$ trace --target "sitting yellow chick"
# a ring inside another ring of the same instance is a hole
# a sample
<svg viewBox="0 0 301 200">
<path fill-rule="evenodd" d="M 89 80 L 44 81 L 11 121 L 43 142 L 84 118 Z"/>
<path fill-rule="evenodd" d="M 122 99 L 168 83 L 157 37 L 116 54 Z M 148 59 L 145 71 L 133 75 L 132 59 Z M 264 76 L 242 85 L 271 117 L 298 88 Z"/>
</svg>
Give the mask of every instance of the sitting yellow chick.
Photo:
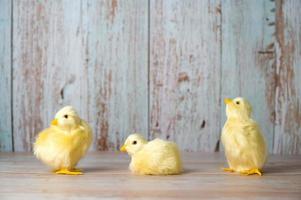
<svg viewBox="0 0 301 200">
<path fill-rule="evenodd" d="M 85 155 L 87 151 L 90 146 L 92 139 L 92 132 L 90 127 L 85 121 L 80 118 L 75 110 L 71 106 L 67 106 L 63 108 L 55 115 L 55 119 L 51 122 L 51 126 L 40 133 L 39 134 L 34 145 L 34 153 L 36 157 L 54 169 L 54 172 L 58 174 L 77 175 L 82 174 L 81 170 L 75 168 L 80 159 Z"/>
<path fill-rule="evenodd" d="M 223 128 L 222 133 L 221 139 L 225 149 L 225 152 L 229 167 L 230 168 L 224 168 L 225 171 L 232 172 L 238 172 L 242 174 L 248 175 L 255 174 L 262 175 L 262 168 L 266 160 L 267 154 L 266 144 L 264 138 L 258 125 L 251 117 L 252 112 L 252 108 L 248 101 L 240 97 L 233 99 L 225 99 L 227 120 Z"/>
<path fill-rule="evenodd" d="M 131 157 L 131 162 L 129 167 L 132 172 L 137 174 L 146 175 L 165 175 L 180 174 L 182 170 L 182 163 L 179 150 L 177 146 L 174 142 L 170 142 L 159 139 L 157 139 L 147 142 L 141 135 L 137 134 L 132 134 L 126 139 L 125 143 L 121 148 L 121 152 L 127 152 Z"/>
</svg>

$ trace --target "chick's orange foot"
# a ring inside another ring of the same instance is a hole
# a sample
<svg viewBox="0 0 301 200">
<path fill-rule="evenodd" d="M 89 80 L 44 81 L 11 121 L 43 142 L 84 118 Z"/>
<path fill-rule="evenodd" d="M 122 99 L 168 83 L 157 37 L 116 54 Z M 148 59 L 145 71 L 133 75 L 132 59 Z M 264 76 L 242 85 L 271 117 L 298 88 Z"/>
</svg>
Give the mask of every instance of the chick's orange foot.
<svg viewBox="0 0 301 200">
<path fill-rule="evenodd" d="M 64 175 L 82 175 L 83 173 L 80 169 L 76 169 L 76 168 L 71 170 L 65 169 L 60 169 L 54 172 L 54 173 Z"/>
<path fill-rule="evenodd" d="M 241 172 L 241 174 L 246 175 L 251 175 L 256 174 L 260 176 L 262 176 L 262 171 L 260 169 L 256 168 L 252 169 Z"/>
</svg>

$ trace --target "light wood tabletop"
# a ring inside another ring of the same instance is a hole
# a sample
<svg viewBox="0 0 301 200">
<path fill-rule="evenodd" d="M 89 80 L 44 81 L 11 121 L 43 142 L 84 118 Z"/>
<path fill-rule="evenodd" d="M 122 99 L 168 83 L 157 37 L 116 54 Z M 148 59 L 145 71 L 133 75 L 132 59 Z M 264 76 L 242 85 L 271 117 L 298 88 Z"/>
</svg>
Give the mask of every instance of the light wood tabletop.
<svg viewBox="0 0 301 200">
<path fill-rule="evenodd" d="M 128 169 L 129 159 L 128 155 L 115 152 L 97 152 L 90 153 L 80 162 L 79 167 L 84 170 L 84 175 L 77 176 L 59 175 L 52 174 L 49 168 L 40 163 L 31 153 L 0 153 L 0 200 L 11 199 L 98 199 L 169 199 L 175 198 L 180 199 L 287 199 L 301 199 L 301 156 L 285 156 L 275 155 L 270 156 L 262 177 L 258 176 L 245 176 L 223 172 L 220 168 L 226 166 L 223 154 L 219 153 L 208 154 L 204 153 L 191 153 L 187 152 L 183 153 L 184 167 L 185 171 L 182 175 L 164 176 L 140 176 L 131 174 Z"/>
</svg>

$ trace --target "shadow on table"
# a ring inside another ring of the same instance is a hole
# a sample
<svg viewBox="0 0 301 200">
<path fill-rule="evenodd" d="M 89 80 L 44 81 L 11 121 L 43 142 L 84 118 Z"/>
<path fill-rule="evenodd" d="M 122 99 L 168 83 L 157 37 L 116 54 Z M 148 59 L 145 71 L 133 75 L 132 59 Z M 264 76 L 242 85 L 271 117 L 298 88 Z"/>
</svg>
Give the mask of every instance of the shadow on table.
<svg viewBox="0 0 301 200">
<path fill-rule="evenodd" d="M 112 168 L 104 167 L 84 167 L 86 168 L 82 168 L 85 173 L 100 172 L 108 171 L 112 171 Z"/>
<path fill-rule="evenodd" d="M 301 173 L 301 164 L 290 164 L 292 165 L 287 164 L 285 165 L 272 165 L 264 167 L 263 170 L 265 174 L 276 173 Z"/>
<path fill-rule="evenodd" d="M 84 173 L 88 173 L 103 172 L 112 171 L 110 172 L 115 171 L 128 171 L 130 174 L 130 170 L 126 168 L 124 169 L 114 169 L 107 167 L 87 167 L 83 168 L 80 169 L 82 169 Z M 199 170 L 193 169 L 184 169 L 182 173 L 182 175 L 184 175 L 194 173 L 200 172 Z"/>
</svg>

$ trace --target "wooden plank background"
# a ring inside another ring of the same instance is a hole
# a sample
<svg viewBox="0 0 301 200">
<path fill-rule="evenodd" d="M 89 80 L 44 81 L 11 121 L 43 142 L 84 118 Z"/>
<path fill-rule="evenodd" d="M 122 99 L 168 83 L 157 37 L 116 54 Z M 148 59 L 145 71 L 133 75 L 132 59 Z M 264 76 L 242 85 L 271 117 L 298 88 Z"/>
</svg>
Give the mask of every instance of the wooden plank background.
<svg viewBox="0 0 301 200">
<path fill-rule="evenodd" d="M 222 97 L 229 96 L 242 96 L 247 98 L 253 106 L 253 115 L 256 120 L 260 122 L 261 127 L 266 137 L 270 151 L 273 150 L 274 125 L 275 89 L 275 82 L 274 49 L 275 15 L 275 3 L 270 1 L 237 1 L 227 0 L 222 5 L 222 59 L 222 74 L 221 78 L 222 86 Z M 225 121 L 225 107 L 222 103 L 222 121 Z"/>
<path fill-rule="evenodd" d="M 184 1 L 180 0 L 176 1 L 154 0 L 150 2 L 150 73 L 150 134 L 152 138 L 157 137 L 161 137 L 173 140 L 180 144 L 183 150 L 194 151 L 214 151 L 217 142 L 220 134 L 220 128 L 221 124 L 220 117 L 220 94 L 221 50 L 221 32 L 220 1 L 198 1 L 192 0 Z"/>
<path fill-rule="evenodd" d="M 13 147 L 12 120 L 12 111 L 11 102 L 12 98 L 11 85 L 11 55 L 11 22 L 12 24 L 11 15 L 11 2 L 8 0 L 0 0 L 0 151 L 12 151 Z"/>
<path fill-rule="evenodd" d="M 88 120 L 94 130 L 94 141 L 92 150 L 117 150 L 129 133 L 140 132 L 150 139 L 157 137 L 176 141 L 184 151 L 220 151 L 219 140 L 221 129 L 225 120 L 223 98 L 228 97 L 243 96 L 248 98 L 254 107 L 254 118 L 260 123 L 269 145 L 269 151 L 273 153 L 290 154 L 301 154 L 301 84 L 301 18 L 299 14 L 301 4 L 300 0 L 275 1 L 265 0 L 247 1 L 217 0 L 213 1 L 193 0 L 98 0 L 61 0 L 57 1 L 35 0 L 24 1 L 14 0 L 0 0 L 0 151 L 31 151 L 33 142 L 38 132 L 48 126 L 55 112 L 61 107 L 68 104 L 73 105 L 84 119 Z"/>
<path fill-rule="evenodd" d="M 278 153 L 285 153 L 296 154 L 301 153 L 301 83 L 301 16 L 300 18 L 301 1 L 277 1 L 276 18 L 277 23 L 276 26 L 276 41 L 275 45 L 277 54 L 275 59 L 276 65 L 276 73 L 275 75 L 276 79 L 275 114 L 276 112 L 275 121 L 275 127 L 274 148 L 273 152 Z"/>
</svg>

